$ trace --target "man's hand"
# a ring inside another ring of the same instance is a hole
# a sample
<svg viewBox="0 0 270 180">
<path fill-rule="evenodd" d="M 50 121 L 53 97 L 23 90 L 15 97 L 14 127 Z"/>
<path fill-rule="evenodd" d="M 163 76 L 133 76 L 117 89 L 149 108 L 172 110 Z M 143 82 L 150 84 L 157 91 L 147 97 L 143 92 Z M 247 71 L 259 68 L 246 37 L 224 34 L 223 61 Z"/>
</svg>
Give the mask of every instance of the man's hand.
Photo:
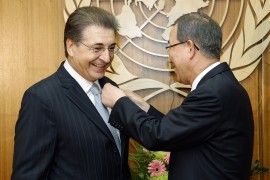
<svg viewBox="0 0 270 180">
<path fill-rule="evenodd" d="M 108 107 L 112 108 L 117 100 L 121 98 L 122 97 L 126 96 L 124 92 L 120 89 L 114 86 L 109 83 L 107 83 L 103 86 L 102 91 L 102 103 L 107 107 Z"/>
</svg>

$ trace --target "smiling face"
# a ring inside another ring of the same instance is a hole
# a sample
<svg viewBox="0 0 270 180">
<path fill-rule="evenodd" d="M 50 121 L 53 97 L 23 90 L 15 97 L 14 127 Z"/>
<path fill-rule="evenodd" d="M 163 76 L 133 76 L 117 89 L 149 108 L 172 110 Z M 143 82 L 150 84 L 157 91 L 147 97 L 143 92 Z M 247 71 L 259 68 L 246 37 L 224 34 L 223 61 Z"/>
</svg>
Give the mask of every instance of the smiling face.
<svg viewBox="0 0 270 180">
<path fill-rule="evenodd" d="M 88 26 L 83 32 L 83 39 L 78 43 L 74 43 L 71 39 L 67 39 L 66 43 L 69 56 L 68 57 L 68 61 L 75 71 L 87 80 L 93 82 L 103 77 L 107 68 L 109 67 L 114 57 L 114 53 L 109 52 L 107 48 L 115 46 L 115 33 L 113 29 L 107 29 L 102 27 L 96 26 Z M 89 47 L 100 48 L 105 48 L 105 50 L 98 53 L 94 52 L 92 48 L 91 50 Z"/>
<path fill-rule="evenodd" d="M 186 42 L 178 45 L 174 46 L 169 49 L 169 60 L 172 65 L 175 69 L 175 79 L 176 81 L 184 84 L 188 84 L 190 83 L 187 77 L 188 77 L 188 74 L 190 74 L 189 69 L 189 48 L 187 48 L 187 46 Z M 175 25 L 172 29 L 170 33 L 170 37 L 169 39 L 170 45 L 176 44 L 180 42 L 179 41 L 177 38 L 177 25 Z"/>
</svg>

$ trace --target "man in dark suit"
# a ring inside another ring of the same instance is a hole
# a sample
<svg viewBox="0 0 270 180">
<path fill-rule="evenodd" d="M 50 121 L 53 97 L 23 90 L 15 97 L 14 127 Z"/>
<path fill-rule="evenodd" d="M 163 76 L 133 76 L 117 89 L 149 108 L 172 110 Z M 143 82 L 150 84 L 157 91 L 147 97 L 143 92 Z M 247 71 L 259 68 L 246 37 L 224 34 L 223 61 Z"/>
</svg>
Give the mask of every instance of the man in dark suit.
<svg viewBox="0 0 270 180">
<path fill-rule="evenodd" d="M 175 23 L 171 31 L 168 49 L 170 61 L 175 68 L 176 80 L 181 83 L 193 85 L 191 91 L 184 100 L 180 106 L 169 111 L 168 114 L 164 115 L 148 104 L 139 97 L 132 93 L 125 92 L 107 83 L 103 89 L 103 103 L 113 108 L 111 113 L 109 122 L 123 132 L 136 140 L 145 147 L 151 150 L 156 150 L 171 151 L 169 170 L 169 180 L 220 180 L 224 179 L 237 180 L 248 180 L 250 172 L 252 157 L 254 131 L 252 110 L 248 94 L 245 90 L 239 83 L 233 74 L 227 63 L 219 63 L 222 40 L 222 34 L 221 29 L 217 23 L 205 14 L 196 12 L 181 16 Z"/>
<path fill-rule="evenodd" d="M 106 123 L 99 113 L 99 109 L 95 107 L 97 103 L 95 95 L 91 91 L 92 86 L 102 87 L 107 82 L 114 84 L 111 80 L 104 76 L 106 70 L 110 65 L 114 57 L 117 46 L 115 42 L 115 35 L 118 28 L 118 24 L 114 16 L 102 9 L 95 7 L 84 7 L 78 9 L 72 13 L 66 23 L 64 34 L 64 38 L 65 52 L 67 59 L 54 74 L 29 88 L 24 94 L 18 119 L 15 131 L 15 140 L 12 179 L 17 180 L 35 180 L 39 179 L 62 180 L 125 180 L 130 179 L 130 174 L 128 164 L 128 149 L 129 141 L 128 137 Z M 117 148 L 116 138 L 120 143 Z M 107 114 L 106 108 L 102 107 Z M 112 136 L 114 130 L 115 137 Z"/>
</svg>

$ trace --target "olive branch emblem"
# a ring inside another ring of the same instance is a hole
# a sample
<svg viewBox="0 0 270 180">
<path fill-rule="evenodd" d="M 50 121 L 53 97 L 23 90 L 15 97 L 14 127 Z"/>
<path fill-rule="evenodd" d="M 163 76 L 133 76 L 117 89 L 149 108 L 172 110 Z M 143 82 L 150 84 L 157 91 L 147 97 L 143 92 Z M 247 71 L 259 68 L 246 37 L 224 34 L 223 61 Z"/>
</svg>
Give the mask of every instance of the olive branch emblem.
<svg viewBox="0 0 270 180">
<path fill-rule="evenodd" d="M 270 38 L 269 34 L 270 26 L 270 18 L 266 16 L 270 13 L 270 1 L 268 0 L 263 4 L 257 0 L 250 0 L 247 7 L 245 15 L 245 20 L 244 25 L 240 34 L 235 43 L 232 43 L 228 49 L 224 53 L 221 58 L 221 61 L 226 62 L 229 64 L 239 82 L 247 78 L 256 68 L 262 59 L 262 54 L 265 50 L 269 44 Z"/>
</svg>

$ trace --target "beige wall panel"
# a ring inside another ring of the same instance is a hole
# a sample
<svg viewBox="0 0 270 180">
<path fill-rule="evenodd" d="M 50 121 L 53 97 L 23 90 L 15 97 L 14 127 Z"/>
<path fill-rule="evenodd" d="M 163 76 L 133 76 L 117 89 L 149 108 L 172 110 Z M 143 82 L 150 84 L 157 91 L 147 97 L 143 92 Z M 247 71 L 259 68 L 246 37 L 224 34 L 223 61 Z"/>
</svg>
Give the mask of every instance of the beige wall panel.
<svg viewBox="0 0 270 180">
<path fill-rule="evenodd" d="M 0 0 L 0 38 L 1 60 L 0 73 L 0 122 L 0 179 L 5 180 L 10 179 L 12 166 L 13 150 L 14 128 L 20 106 L 21 99 L 24 92 L 30 85 L 47 76 L 56 70 L 60 63 L 64 59 L 63 42 L 63 30 L 64 22 L 62 12 L 64 5 L 64 1 L 36 0 Z"/>
<path fill-rule="evenodd" d="M 261 158 L 263 159 L 262 164 L 265 168 L 266 167 L 270 168 L 270 49 L 268 45 L 268 49 L 264 55 L 264 61 L 262 67 L 262 116 L 261 121 L 262 125 L 261 132 L 261 144 L 262 148 L 261 153 Z M 270 173 L 269 173 L 265 175 L 264 174 L 264 179 L 266 180 L 270 179 Z"/>
</svg>

